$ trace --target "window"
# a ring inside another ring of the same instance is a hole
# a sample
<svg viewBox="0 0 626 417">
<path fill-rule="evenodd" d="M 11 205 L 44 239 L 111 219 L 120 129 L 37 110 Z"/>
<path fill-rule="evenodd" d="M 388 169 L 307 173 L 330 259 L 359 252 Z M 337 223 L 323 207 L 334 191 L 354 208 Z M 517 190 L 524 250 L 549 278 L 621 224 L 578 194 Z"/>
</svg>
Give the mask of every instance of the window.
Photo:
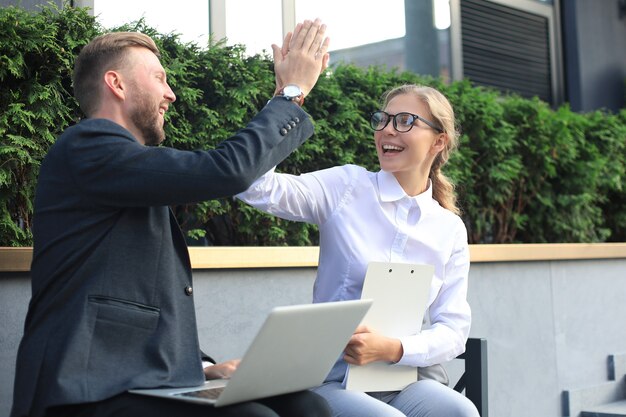
<svg viewBox="0 0 626 417">
<path fill-rule="evenodd" d="M 307 19 L 321 18 L 328 26 L 328 33 L 331 39 L 331 51 L 355 47 L 396 38 L 402 38 L 405 34 L 405 27 L 404 0 L 387 0 L 383 3 L 379 0 L 295 0 L 295 9 L 296 21 Z"/>
<path fill-rule="evenodd" d="M 293 0 L 295 9 L 295 21 L 301 21 L 307 19 L 321 18 L 328 26 L 327 34 L 330 38 L 331 63 L 344 62 L 350 62 L 360 66 L 381 65 L 404 68 L 404 51 L 405 19 L 404 0 L 388 0 L 382 3 L 378 0 Z"/>
<path fill-rule="evenodd" d="M 112 28 L 138 20 L 143 17 L 147 25 L 153 27 L 162 33 L 179 33 L 181 41 L 188 42 L 193 42 L 204 46 L 208 40 L 209 17 L 208 8 L 208 0 L 185 0 L 184 7 L 175 7 L 171 1 L 167 0 L 94 0 L 93 12 L 99 22 L 106 28 Z"/>
<path fill-rule="evenodd" d="M 246 44 L 246 52 L 251 55 L 266 51 L 271 57 L 272 53 L 271 44 L 281 45 L 283 37 L 282 10 L 281 0 L 228 0 L 224 2 L 225 8 L 225 33 L 228 45 L 239 44 Z"/>
</svg>

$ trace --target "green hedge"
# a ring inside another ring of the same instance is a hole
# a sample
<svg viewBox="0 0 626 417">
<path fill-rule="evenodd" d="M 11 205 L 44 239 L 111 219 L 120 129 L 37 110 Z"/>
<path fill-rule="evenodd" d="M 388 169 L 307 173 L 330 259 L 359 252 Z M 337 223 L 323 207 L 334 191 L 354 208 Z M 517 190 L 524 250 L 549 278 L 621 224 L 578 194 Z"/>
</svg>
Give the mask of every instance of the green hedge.
<svg viewBox="0 0 626 417">
<path fill-rule="evenodd" d="M 431 84 L 448 96 L 455 108 L 462 133 L 460 148 L 447 166 L 448 174 L 455 180 L 471 243 L 626 241 L 626 198 L 624 193 L 626 154 L 626 109 L 614 115 L 599 111 L 585 114 L 574 113 L 565 106 L 555 110 L 537 99 L 529 100 L 471 86 L 467 80 L 446 85 L 437 80 L 376 68 L 362 69 L 349 65 L 333 65 L 306 100 L 305 107 L 314 120 L 317 133 L 279 167 L 281 172 L 299 173 L 351 162 L 377 170 L 377 160 L 366 116 L 377 107 L 383 91 L 402 83 Z M 84 43 L 103 30 L 85 9 L 48 7 L 35 14 L 11 6 L 0 9 L 0 246 L 31 246 L 32 202 L 40 161 L 59 133 L 82 117 L 71 92 L 70 76 L 74 58 Z M 153 36 L 163 51 L 162 62 L 167 69 L 169 81 L 178 98 L 167 114 L 166 145 L 182 149 L 210 149 L 244 125 L 265 103 L 274 89 L 271 59 L 267 56 L 246 57 L 243 48 L 211 43 L 207 49 L 181 42 L 176 34 L 160 34 L 140 20 L 120 29 L 141 31 Z M 192 243 L 215 245 L 317 245 L 316 227 L 272 218 L 230 198 L 191 205 L 172 207 Z"/>
</svg>

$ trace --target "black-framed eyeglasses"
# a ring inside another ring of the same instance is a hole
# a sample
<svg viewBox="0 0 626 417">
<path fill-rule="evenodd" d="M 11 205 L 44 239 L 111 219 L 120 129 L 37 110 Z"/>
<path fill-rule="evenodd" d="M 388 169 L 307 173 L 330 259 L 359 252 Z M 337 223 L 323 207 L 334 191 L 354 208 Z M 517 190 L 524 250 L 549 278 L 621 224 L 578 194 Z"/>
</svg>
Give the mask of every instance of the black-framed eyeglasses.
<svg viewBox="0 0 626 417">
<path fill-rule="evenodd" d="M 394 115 L 381 110 L 379 110 L 372 113 L 370 117 L 370 125 L 373 130 L 377 131 L 381 131 L 388 125 L 391 120 L 393 120 L 393 126 L 395 130 L 402 133 L 410 131 L 414 125 L 416 120 L 420 120 L 431 128 L 440 133 L 443 133 L 443 129 L 439 128 L 433 123 L 418 115 L 406 112 L 401 112 Z"/>
</svg>

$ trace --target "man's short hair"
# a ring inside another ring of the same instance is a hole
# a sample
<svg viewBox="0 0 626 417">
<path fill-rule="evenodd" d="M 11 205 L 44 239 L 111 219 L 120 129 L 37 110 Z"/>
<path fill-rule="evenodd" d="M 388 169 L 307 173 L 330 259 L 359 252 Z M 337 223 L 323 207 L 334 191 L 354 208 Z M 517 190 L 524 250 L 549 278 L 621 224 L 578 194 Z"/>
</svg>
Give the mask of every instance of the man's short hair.
<svg viewBox="0 0 626 417">
<path fill-rule="evenodd" d="M 89 118 L 97 110 L 100 104 L 100 89 L 103 76 L 107 71 L 122 68 L 127 62 L 127 48 L 132 47 L 144 47 L 153 52 L 159 58 L 160 52 L 154 41 L 147 35 L 137 32 L 111 32 L 95 38 L 82 49 L 75 61 L 73 76 L 73 83 L 74 95 L 85 115 Z"/>
</svg>

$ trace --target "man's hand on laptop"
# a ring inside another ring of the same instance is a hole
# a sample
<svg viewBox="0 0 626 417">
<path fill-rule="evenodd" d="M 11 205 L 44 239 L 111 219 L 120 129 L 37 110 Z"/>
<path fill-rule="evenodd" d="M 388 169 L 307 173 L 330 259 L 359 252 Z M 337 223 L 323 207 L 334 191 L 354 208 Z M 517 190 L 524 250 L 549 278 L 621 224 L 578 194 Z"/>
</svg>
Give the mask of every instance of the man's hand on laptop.
<svg viewBox="0 0 626 417">
<path fill-rule="evenodd" d="M 240 359 L 236 359 L 221 363 L 208 366 L 204 368 L 204 372 L 206 380 L 219 379 L 229 379 L 235 371 L 240 363 Z"/>
</svg>

